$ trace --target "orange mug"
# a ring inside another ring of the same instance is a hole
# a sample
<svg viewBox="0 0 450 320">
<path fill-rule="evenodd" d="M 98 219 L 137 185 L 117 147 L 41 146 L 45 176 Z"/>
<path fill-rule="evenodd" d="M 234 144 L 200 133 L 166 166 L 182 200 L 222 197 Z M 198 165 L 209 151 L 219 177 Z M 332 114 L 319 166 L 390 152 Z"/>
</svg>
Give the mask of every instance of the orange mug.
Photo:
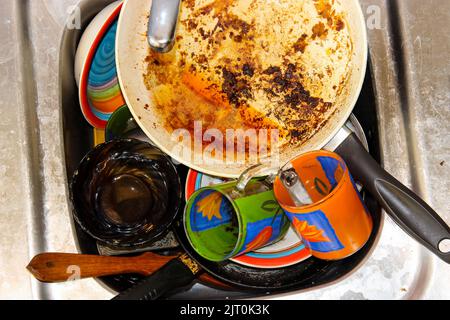
<svg viewBox="0 0 450 320">
<path fill-rule="evenodd" d="M 302 238 L 306 246 L 310 248 L 312 255 L 320 259 L 329 260 L 337 260 L 345 258 L 353 254 L 363 247 L 370 237 L 373 225 L 372 220 L 358 191 L 354 181 L 344 161 L 341 157 L 334 153 L 326 151 L 314 151 L 302 155 L 292 160 L 281 170 L 274 183 L 274 192 L 276 198 L 298 233 Z M 283 172 L 292 172 L 298 181 L 297 189 L 292 188 L 284 181 Z M 299 202 L 298 188 L 300 184 L 309 201 Z"/>
</svg>

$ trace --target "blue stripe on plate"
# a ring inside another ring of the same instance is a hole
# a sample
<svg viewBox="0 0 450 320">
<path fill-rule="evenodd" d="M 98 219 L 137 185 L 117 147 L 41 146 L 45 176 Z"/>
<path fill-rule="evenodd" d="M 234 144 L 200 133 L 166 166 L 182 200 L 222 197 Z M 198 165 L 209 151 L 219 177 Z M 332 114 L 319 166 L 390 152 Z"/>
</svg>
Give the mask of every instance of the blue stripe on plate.
<svg viewBox="0 0 450 320">
<path fill-rule="evenodd" d="M 196 179 L 195 185 L 195 189 L 194 190 L 196 191 L 202 188 L 202 185 L 201 185 L 203 174 L 199 172 L 198 173 Z"/>
<path fill-rule="evenodd" d="M 94 115 L 99 119 L 103 121 L 108 121 L 112 114 L 106 114 L 101 112 L 97 110 L 91 106 L 91 110 Z"/>
</svg>

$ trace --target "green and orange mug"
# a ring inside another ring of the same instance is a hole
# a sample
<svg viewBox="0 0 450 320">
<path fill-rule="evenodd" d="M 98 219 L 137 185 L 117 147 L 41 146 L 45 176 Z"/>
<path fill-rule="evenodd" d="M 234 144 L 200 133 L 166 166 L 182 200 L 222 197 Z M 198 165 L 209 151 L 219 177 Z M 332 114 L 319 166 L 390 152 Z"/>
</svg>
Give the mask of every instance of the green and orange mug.
<svg viewBox="0 0 450 320">
<path fill-rule="evenodd" d="M 193 194 L 188 201 L 184 215 L 184 224 L 188 240 L 197 253 L 207 260 L 219 262 L 253 251 L 281 240 L 285 235 L 289 227 L 289 222 L 275 198 L 272 186 L 263 179 L 259 178 L 253 179 L 247 179 L 245 173 L 240 180 L 200 189 Z"/>
<path fill-rule="evenodd" d="M 302 155 L 290 161 L 280 172 L 293 169 L 310 199 L 310 204 L 300 204 L 295 201 L 295 196 L 289 186 L 282 182 L 279 174 L 276 178 L 274 184 L 274 191 L 276 198 L 298 233 L 302 238 L 306 246 L 310 248 L 312 255 L 319 259 L 330 260 L 337 260 L 345 258 L 355 253 L 363 247 L 370 237 L 373 225 L 371 217 L 348 169 L 343 159 L 335 153 L 324 151 L 314 151 Z"/>
</svg>

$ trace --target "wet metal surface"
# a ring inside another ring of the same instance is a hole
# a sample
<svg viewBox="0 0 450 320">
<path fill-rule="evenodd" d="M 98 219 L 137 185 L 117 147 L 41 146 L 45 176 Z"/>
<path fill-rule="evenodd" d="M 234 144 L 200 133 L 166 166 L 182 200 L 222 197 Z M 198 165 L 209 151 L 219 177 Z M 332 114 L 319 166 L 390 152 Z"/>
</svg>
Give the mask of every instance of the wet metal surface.
<svg viewBox="0 0 450 320">
<path fill-rule="evenodd" d="M 60 86 L 74 79 L 59 78 L 60 45 L 70 6 L 77 4 L 78 0 L 3 0 L 0 21 L 0 71 L 2 75 L 0 82 L 1 97 L 0 104 L 0 172 L 2 179 L 0 186 L 0 299 L 108 299 L 114 294 L 92 279 L 61 284 L 43 285 L 31 278 L 24 268 L 33 255 L 45 251 L 77 252 L 67 200 L 67 182 L 64 158 Z M 450 141 L 450 35 L 446 31 L 450 22 L 450 2 L 438 0 L 361 0 L 368 19 L 371 59 L 376 92 L 383 163 L 387 170 L 426 199 L 446 221 L 450 224 L 450 200 L 447 195 L 450 188 Z M 362 267 L 342 281 L 306 292 L 296 292 L 276 297 L 281 299 L 371 299 L 450 298 L 450 266 L 433 257 L 404 233 L 386 216 L 381 237 L 373 253 Z M 89 0 L 90 10 L 84 11 L 91 14 L 110 1 L 106 0 Z"/>
</svg>

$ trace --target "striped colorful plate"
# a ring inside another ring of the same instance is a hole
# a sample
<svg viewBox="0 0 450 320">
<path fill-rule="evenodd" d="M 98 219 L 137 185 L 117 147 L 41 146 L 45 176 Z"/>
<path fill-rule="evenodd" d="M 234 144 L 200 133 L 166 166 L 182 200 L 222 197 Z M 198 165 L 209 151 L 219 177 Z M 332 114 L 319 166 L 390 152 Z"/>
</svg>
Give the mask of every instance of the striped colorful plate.
<svg viewBox="0 0 450 320">
<path fill-rule="evenodd" d="M 82 113 L 86 119 L 94 128 L 105 129 L 108 121 L 115 110 L 125 105 L 125 101 L 122 94 L 118 81 L 115 57 L 116 42 L 115 44 L 118 22 L 118 18 L 122 7 L 122 3 L 118 1 L 117 6 L 105 22 L 96 37 L 93 44 L 89 50 L 85 63 L 82 68 L 79 87 L 79 95 Z"/>
</svg>

